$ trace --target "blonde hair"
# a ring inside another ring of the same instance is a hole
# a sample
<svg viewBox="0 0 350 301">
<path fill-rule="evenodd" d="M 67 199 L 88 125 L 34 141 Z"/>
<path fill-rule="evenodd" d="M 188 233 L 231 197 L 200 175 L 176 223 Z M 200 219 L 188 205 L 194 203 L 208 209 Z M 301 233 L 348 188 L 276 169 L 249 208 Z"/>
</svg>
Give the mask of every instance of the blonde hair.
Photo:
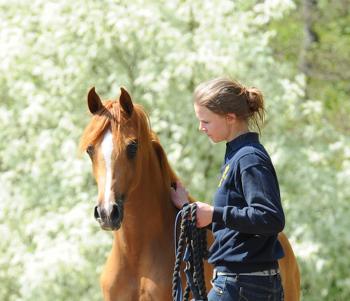
<svg viewBox="0 0 350 301">
<path fill-rule="evenodd" d="M 234 113 L 238 118 L 248 122 L 249 126 L 253 122 L 260 132 L 260 127 L 264 122 L 265 113 L 264 104 L 264 99 L 261 91 L 254 87 L 246 87 L 237 81 L 225 78 L 217 78 L 204 82 L 197 86 L 194 92 L 194 102 L 205 107 L 215 113 L 220 115 L 224 115 L 228 113 Z"/>
</svg>

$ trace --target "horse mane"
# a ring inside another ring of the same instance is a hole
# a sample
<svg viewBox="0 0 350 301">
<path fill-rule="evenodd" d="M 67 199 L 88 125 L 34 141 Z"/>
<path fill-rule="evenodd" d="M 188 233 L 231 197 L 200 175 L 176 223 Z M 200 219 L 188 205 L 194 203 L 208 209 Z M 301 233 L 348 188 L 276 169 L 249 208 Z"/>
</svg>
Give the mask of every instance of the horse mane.
<svg viewBox="0 0 350 301">
<path fill-rule="evenodd" d="M 165 152 L 157 136 L 154 133 L 154 138 L 152 141 L 153 147 L 157 156 L 160 167 L 161 173 L 162 173 L 162 177 L 165 182 L 166 187 L 170 187 L 172 183 L 177 183 L 175 182 L 179 179 L 178 178 L 176 174 L 170 165 Z"/>
</svg>

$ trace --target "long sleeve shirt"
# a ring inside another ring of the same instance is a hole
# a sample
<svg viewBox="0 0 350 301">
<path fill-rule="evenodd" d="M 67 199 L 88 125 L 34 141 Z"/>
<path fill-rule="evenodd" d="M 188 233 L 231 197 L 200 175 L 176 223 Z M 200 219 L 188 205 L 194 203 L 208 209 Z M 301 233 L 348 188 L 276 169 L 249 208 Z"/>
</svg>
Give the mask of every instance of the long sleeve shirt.
<svg viewBox="0 0 350 301">
<path fill-rule="evenodd" d="M 249 132 L 236 138 L 227 144 L 225 157 L 220 180 L 214 198 L 214 208 L 212 228 L 215 240 L 210 250 L 209 262 L 215 265 L 219 271 L 234 272 L 254 272 L 277 267 L 277 260 L 284 256 L 282 247 L 276 237 L 284 228 L 285 220 L 280 198 L 279 186 L 275 170 L 267 152 L 261 144 L 257 133 Z"/>
</svg>

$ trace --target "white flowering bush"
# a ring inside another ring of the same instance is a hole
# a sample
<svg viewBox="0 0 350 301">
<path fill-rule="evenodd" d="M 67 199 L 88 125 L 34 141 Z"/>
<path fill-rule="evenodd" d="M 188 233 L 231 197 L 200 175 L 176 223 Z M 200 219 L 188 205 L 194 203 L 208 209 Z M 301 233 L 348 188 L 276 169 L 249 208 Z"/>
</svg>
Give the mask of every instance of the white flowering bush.
<svg viewBox="0 0 350 301">
<path fill-rule="evenodd" d="M 98 278 L 111 245 L 112 235 L 102 231 L 94 221 L 92 212 L 97 190 L 91 175 L 89 159 L 80 156 L 77 149 L 80 135 L 88 120 L 86 96 L 89 87 L 94 86 L 104 99 L 117 98 L 121 84 L 128 89 L 136 102 L 142 103 L 150 114 L 153 129 L 158 133 L 172 164 L 197 199 L 210 201 L 216 186 L 224 145 L 213 146 L 198 132 L 192 106 L 192 92 L 197 83 L 215 76 L 227 75 L 262 89 L 266 97 L 267 123 L 261 138 L 269 150 L 278 172 L 287 220 L 287 232 L 293 243 L 302 267 L 303 293 L 306 300 L 345 300 L 350 293 L 348 271 L 350 267 L 346 254 L 350 243 L 348 218 L 350 190 L 350 154 L 349 139 L 326 120 L 327 110 L 319 99 L 304 101 L 305 80 L 302 76 L 290 77 L 289 66 L 275 62 L 269 42 L 277 34 L 276 30 L 266 30 L 266 24 L 275 19 L 281 19 L 287 11 L 295 8 L 293 1 L 282 0 L 266 1 L 156 1 L 138 0 L 134 1 L 92 0 L 62 1 L 26 0 L 0 1 L 0 236 L 0 300 L 13 301 L 80 300 L 101 300 Z"/>
</svg>

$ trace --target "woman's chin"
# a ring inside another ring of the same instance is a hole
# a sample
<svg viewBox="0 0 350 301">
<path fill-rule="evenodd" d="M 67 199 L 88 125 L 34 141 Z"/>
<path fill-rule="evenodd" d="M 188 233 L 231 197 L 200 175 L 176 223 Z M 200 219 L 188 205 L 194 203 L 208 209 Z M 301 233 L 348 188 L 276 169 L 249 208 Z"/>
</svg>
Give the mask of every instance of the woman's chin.
<svg viewBox="0 0 350 301">
<path fill-rule="evenodd" d="M 227 142 L 227 139 L 226 139 L 222 137 L 218 137 L 208 136 L 208 137 L 211 142 L 215 144 L 220 143 L 224 141 Z"/>
<path fill-rule="evenodd" d="M 213 144 L 217 143 L 221 141 L 217 141 L 219 140 L 214 137 L 210 136 L 208 136 L 209 140 L 213 143 L 215 143 Z"/>
</svg>

